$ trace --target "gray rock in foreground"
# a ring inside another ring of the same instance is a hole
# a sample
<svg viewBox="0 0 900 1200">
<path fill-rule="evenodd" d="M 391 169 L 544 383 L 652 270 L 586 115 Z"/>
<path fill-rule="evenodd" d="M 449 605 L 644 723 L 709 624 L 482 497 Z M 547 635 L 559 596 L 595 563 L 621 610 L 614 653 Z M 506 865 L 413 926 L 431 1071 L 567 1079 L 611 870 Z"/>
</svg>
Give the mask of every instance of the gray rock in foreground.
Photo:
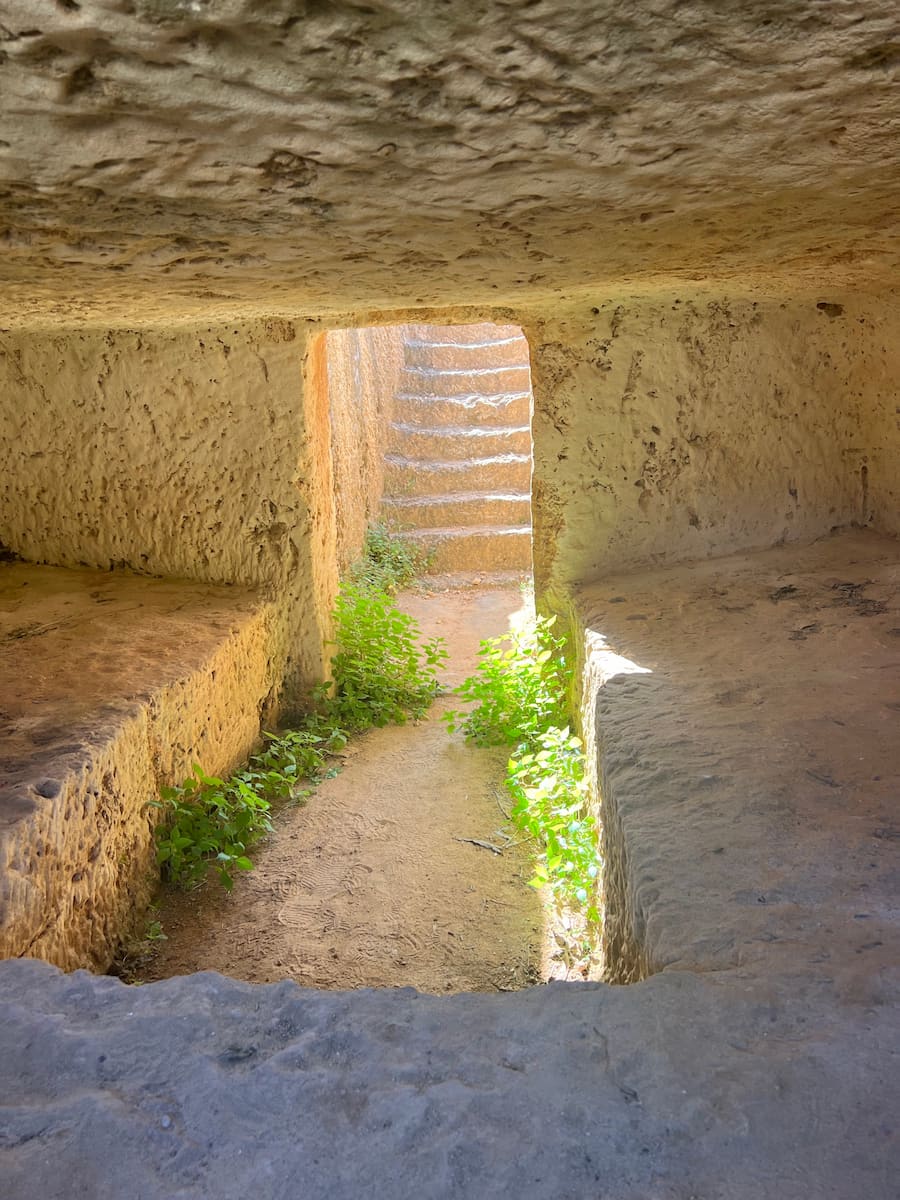
<svg viewBox="0 0 900 1200">
<path fill-rule="evenodd" d="M 136 988 L 82 972 L 67 976 L 36 960 L 0 962 L 2 1107 L 0 1119 L 0 1195 L 11 1200 L 212 1198 L 383 1197 L 678 1198 L 877 1198 L 897 1196 L 898 1158 L 892 1118 L 900 1109 L 900 1084 L 890 1056 L 897 1043 L 885 990 L 870 989 L 865 1008 L 839 999 L 828 980 L 753 981 L 736 972 L 697 974 L 667 971 L 633 987 L 552 985 L 505 996 L 428 997 L 411 991 L 314 992 L 286 983 L 256 987 L 205 973 Z"/>
</svg>

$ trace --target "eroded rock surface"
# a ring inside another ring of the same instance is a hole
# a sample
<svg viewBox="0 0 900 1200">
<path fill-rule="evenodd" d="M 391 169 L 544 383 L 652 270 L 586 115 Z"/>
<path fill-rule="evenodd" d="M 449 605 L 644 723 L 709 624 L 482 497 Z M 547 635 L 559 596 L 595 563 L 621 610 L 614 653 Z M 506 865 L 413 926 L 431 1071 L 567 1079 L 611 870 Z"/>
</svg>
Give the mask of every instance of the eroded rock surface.
<svg viewBox="0 0 900 1200">
<path fill-rule="evenodd" d="M 900 426 L 895 383 L 900 371 L 900 305 L 895 291 L 876 299 L 845 293 L 835 302 L 813 295 L 752 299 L 696 287 L 678 288 L 653 297 L 595 295 L 524 322 L 531 345 L 535 402 L 533 498 L 536 584 L 562 597 L 582 583 L 636 569 L 766 548 L 780 542 L 809 542 L 838 528 L 870 525 L 883 533 L 900 534 Z"/>
<path fill-rule="evenodd" d="M 0 566 L 0 956 L 38 956 L 68 969 L 86 966 L 105 971 L 120 942 L 149 903 L 157 873 L 152 832 L 159 786 L 180 783 L 198 760 L 210 774 L 234 768 L 256 744 L 261 715 L 281 678 L 272 607 L 246 591 L 145 579 L 130 575 L 14 564 Z"/>
<path fill-rule="evenodd" d="M 525 1194 L 546 1200 L 608 1196 L 620 1200 L 681 1200 L 689 1195 L 734 1200 L 845 1200 L 860 1196 L 888 1200 L 895 1195 L 896 1146 L 892 1125 L 900 1094 L 889 1060 L 896 1030 L 886 1007 L 840 1005 L 827 978 L 811 979 L 803 991 L 735 974 L 666 973 L 632 988 L 555 984 L 507 996 L 422 997 L 411 991 L 311 992 L 289 983 L 253 986 L 205 973 L 135 988 L 78 973 L 66 978 L 42 963 L 0 963 L 4 1086 L 0 1162 L 8 1194 L 19 1200 L 121 1200 L 201 1200 L 381 1197 L 485 1200 Z"/>
<path fill-rule="evenodd" d="M 577 604 L 587 657 L 585 717 L 592 754 L 601 764 L 608 914 L 605 930 L 614 977 L 625 980 L 667 968 L 717 970 L 741 966 L 759 978 L 775 974 L 829 980 L 846 1003 L 878 1008 L 894 993 L 900 936 L 894 899 L 897 885 L 897 747 L 900 730 L 900 554 L 896 540 L 861 531 L 793 547 L 608 579 L 579 591 Z"/>
<path fill-rule="evenodd" d="M 824 5 L 813 0 L 761 0 L 724 9 L 668 2 L 640 7 L 589 0 L 427 5 L 408 0 L 379 4 L 180 0 L 85 0 L 43 5 L 9 0 L 1 20 L 4 322 L 151 321 L 302 310 L 324 312 L 429 304 L 483 303 L 603 282 L 786 273 L 813 281 L 885 283 L 896 266 L 897 145 L 894 76 L 899 57 L 895 6 L 887 0 Z"/>
</svg>

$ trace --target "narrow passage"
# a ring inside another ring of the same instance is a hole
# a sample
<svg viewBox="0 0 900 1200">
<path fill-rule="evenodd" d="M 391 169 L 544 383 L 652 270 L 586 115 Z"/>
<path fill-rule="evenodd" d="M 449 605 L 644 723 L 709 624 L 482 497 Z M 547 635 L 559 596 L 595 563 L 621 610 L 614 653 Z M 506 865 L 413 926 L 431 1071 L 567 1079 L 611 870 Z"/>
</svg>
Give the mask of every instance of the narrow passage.
<svg viewBox="0 0 900 1200">
<path fill-rule="evenodd" d="M 459 733 L 449 736 L 439 715 L 459 702 L 449 696 L 438 699 L 423 722 L 369 731 L 349 742 L 344 771 L 319 786 L 305 806 L 287 808 L 278 816 L 276 832 L 257 850 L 255 871 L 240 875 L 230 896 L 213 879 L 195 893 L 166 892 L 157 915 L 167 938 L 139 975 L 144 981 L 209 969 L 255 983 L 291 978 L 304 987 L 335 988 L 410 986 L 432 993 L 511 990 L 542 979 L 542 913 L 539 895 L 525 884 L 532 874 L 528 846 L 503 844 L 509 798 L 502 784 L 508 751 L 468 747 Z M 479 639 L 501 635 L 523 603 L 519 588 L 405 593 L 397 604 L 417 618 L 425 634 L 445 637 L 450 655 L 443 678 L 452 687 L 475 669 Z M 500 855 L 460 838 L 502 846 Z"/>
</svg>

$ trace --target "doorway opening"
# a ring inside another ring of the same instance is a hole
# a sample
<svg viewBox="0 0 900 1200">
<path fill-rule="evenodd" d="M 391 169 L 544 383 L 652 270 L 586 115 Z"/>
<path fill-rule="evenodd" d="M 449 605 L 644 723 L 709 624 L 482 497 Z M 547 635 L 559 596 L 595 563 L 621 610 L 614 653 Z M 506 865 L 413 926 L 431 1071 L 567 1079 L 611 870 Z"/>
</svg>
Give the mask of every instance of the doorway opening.
<svg viewBox="0 0 900 1200">
<path fill-rule="evenodd" d="M 411 325 L 363 328 L 327 333 L 316 346 L 317 399 L 325 403 L 321 366 L 326 365 L 336 570 L 346 582 L 365 551 L 369 528 L 379 524 L 423 552 L 421 574 L 413 587 L 397 596 L 398 620 L 414 619 L 424 638 L 443 638 L 450 657 L 441 669 L 442 693 L 422 719 L 356 733 L 340 755 L 342 768 L 324 776 L 304 806 L 283 812 L 248 873 L 236 879 L 233 892 L 168 898 L 158 917 L 167 934 L 144 973 L 146 979 L 210 968 L 257 983 L 287 977 L 314 988 L 413 986 L 431 993 L 513 990 L 548 979 L 584 979 L 597 964 L 577 937 L 554 921 L 551 889 L 535 887 L 536 839 L 515 826 L 507 780 L 511 748 L 508 744 L 472 745 L 451 717 L 462 701 L 449 692 L 478 669 L 480 641 L 502 637 L 532 617 L 531 570 L 532 390 L 527 340 L 516 326 L 483 323 L 459 326 Z"/>
<path fill-rule="evenodd" d="M 325 335 L 336 510 L 338 568 L 343 571 L 362 546 L 367 525 L 379 519 L 421 550 L 425 574 L 451 581 L 511 582 L 531 573 L 531 375 L 527 340 L 518 326 L 483 323 L 453 326 L 416 324 L 335 331 Z"/>
</svg>

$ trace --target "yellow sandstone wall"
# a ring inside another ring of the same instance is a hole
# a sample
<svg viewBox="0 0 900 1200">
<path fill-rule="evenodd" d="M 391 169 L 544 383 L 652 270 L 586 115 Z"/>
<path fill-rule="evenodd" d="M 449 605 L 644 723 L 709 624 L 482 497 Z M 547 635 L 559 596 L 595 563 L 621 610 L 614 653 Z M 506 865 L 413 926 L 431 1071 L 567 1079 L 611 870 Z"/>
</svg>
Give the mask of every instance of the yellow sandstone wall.
<svg viewBox="0 0 900 1200">
<path fill-rule="evenodd" d="M 851 382 L 862 403 L 860 484 L 866 495 L 866 507 L 872 527 L 887 534 L 900 535 L 900 297 L 886 298 L 879 307 L 877 320 L 868 314 L 858 317 L 858 321 L 872 322 L 873 337 L 871 346 L 867 345 L 852 367 Z"/>
<path fill-rule="evenodd" d="M 67 566 L 127 567 L 151 575 L 253 586 L 275 601 L 278 618 L 272 650 L 281 657 L 288 702 L 321 676 L 334 586 L 334 522 L 327 405 L 315 387 L 303 390 L 306 338 L 292 322 L 277 320 L 170 331 L 15 333 L 0 334 L 0 463 L 0 541 L 26 560 Z"/>
<path fill-rule="evenodd" d="M 537 589 L 560 601 L 574 584 L 614 571 L 721 555 L 793 541 L 810 541 L 836 528 L 868 523 L 886 532 L 898 532 L 898 451 L 896 380 L 900 366 L 896 301 L 863 299 L 732 300 L 679 289 L 664 297 L 586 301 L 522 322 L 532 346 L 534 393 L 534 484 L 535 562 Z"/>
<path fill-rule="evenodd" d="M 409 327 L 400 325 L 333 330 L 324 336 L 321 349 L 327 358 L 327 378 L 330 412 L 334 482 L 337 569 L 342 573 L 358 555 L 363 545 L 367 524 L 378 516 L 383 489 L 384 469 L 383 456 L 398 376 L 403 362 L 403 346 Z"/>
</svg>

